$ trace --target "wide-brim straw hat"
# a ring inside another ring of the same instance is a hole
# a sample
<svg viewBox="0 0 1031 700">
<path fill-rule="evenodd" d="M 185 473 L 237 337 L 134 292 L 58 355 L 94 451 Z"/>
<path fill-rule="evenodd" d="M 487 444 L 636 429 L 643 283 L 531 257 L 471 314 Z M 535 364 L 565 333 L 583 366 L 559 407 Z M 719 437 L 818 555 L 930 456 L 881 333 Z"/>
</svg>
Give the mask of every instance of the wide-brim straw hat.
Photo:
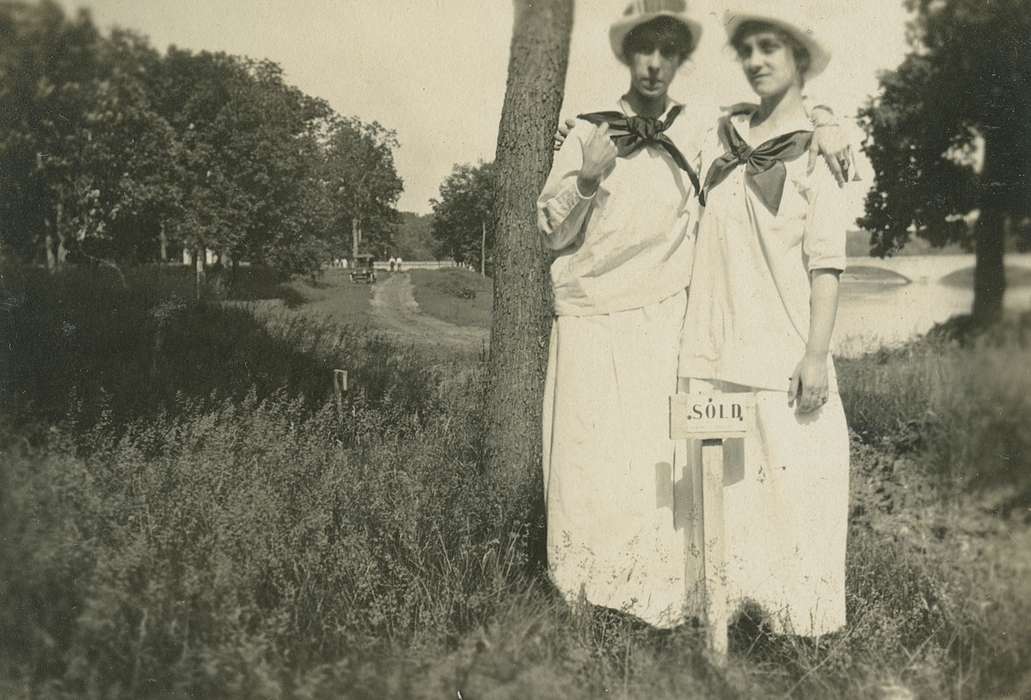
<svg viewBox="0 0 1031 700">
<path fill-rule="evenodd" d="M 770 25 L 787 33 L 807 49 L 810 59 L 809 67 L 802 76 L 807 80 L 817 77 L 827 67 L 831 59 L 831 51 L 821 39 L 802 13 L 798 9 L 785 6 L 783 9 L 771 10 L 764 8 L 758 11 L 751 9 L 735 9 L 727 10 L 724 15 L 724 23 L 728 40 L 732 40 L 740 26 L 747 22 L 758 22 Z"/>
<path fill-rule="evenodd" d="M 628 60 L 623 51 L 624 38 L 635 28 L 660 17 L 670 17 L 686 26 L 692 38 L 693 47 L 697 49 L 702 33 L 702 25 L 687 14 L 687 0 L 635 0 L 627 6 L 622 16 L 611 25 L 609 30 L 611 46 L 615 55 L 620 62 L 627 64 Z"/>
</svg>

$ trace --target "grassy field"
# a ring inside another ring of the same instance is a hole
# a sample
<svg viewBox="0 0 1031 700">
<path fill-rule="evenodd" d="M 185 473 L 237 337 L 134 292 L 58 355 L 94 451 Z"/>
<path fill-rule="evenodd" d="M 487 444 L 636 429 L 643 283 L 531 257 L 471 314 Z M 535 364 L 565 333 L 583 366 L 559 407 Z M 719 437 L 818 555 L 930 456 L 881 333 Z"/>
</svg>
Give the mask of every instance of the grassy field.
<svg viewBox="0 0 1031 700">
<path fill-rule="evenodd" d="M 493 284 L 491 280 L 471 271 L 455 268 L 446 268 L 441 270 L 414 270 L 410 272 L 415 289 L 414 294 L 422 312 L 456 325 L 490 328 L 491 318 Z"/>
<path fill-rule="evenodd" d="M 852 511 L 847 586 L 850 628 L 816 641 L 769 636 L 745 617 L 732 629 L 732 654 L 726 669 L 709 665 L 695 627 L 659 634 L 623 615 L 594 609 L 571 611 L 557 598 L 532 555 L 540 513 L 515 513 L 481 465 L 482 368 L 474 363 L 447 367 L 333 320 L 333 299 L 318 299 L 319 284 L 255 283 L 250 298 L 283 298 L 278 309 L 193 301 L 178 281 L 148 272 L 129 275 L 128 288 L 95 274 L 2 270 L 0 281 L 0 437 L 0 696 L 20 698 L 456 698 L 680 698 L 685 697 L 1018 698 L 1031 696 L 1031 400 L 1031 318 L 1015 319 L 974 340 L 956 324 L 907 347 L 840 363 L 840 376 L 853 435 Z M 332 367 L 348 366 L 354 384 L 338 417 L 328 381 Z"/>
</svg>

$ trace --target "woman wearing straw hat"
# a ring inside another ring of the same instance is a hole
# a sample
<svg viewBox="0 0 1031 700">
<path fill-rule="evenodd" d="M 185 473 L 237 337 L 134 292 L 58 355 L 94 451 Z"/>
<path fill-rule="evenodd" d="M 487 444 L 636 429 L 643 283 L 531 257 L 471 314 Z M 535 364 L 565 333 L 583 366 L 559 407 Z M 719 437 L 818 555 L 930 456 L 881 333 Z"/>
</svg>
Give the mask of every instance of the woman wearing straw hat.
<svg viewBox="0 0 1031 700">
<path fill-rule="evenodd" d="M 842 190 L 825 168 L 810 171 L 804 158 L 814 134 L 802 103 L 802 84 L 825 69 L 832 55 L 802 17 L 785 10 L 763 13 L 751 9 L 725 14 L 726 32 L 760 104 L 725 115 L 703 144 L 704 185 L 693 278 L 680 351 L 681 388 L 689 391 L 752 392 L 757 400 L 753 423 L 743 445 L 743 465 L 726 469 L 724 491 L 726 584 L 732 604 L 748 601 L 761 607 L 773 631 L 813 636 L 833 631 L 845 625 L 844 577 L 848 505 L 849 451 L 848 432 L 829 349 L 837 307 L 839 274 L 845 267 L 845 238 L 849 220 Z"/>
<path fill-rule="evenodd" d="M 684 620 L 684 536 L 674 525 L 674 445 L 668 435 L 668 395 L 676 391 L 678 350 L 693 260 L 702 131 L 683 114 L 683 105 L 668 97 L 670 84 L 699 41 L 702 26 L 687 14 L 684 0 L 636 0 L 609 29 L 613 51 L 630 72 L 630 89 L 609 110 L 582 115 L 555 157 L 553 168 L 537 203 L 539 227 L 556 255 L 551 270 L 556 319 L 551 334 L 544 409 L 544 478 L 547 507 L 549 572 L 555 585 L 570 601 L 580 600 L 630 613 L 653 625 L 667 628 Z"/>
</svg>

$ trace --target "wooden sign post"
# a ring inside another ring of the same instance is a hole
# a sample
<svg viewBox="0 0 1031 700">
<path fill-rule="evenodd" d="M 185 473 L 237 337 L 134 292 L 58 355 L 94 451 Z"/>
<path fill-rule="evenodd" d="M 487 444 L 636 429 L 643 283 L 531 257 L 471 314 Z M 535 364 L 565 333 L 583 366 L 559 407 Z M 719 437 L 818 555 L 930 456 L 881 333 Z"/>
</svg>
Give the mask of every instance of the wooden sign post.
<svg viewBox="0 0 1031 700">
<path fill-rule="evenodd" d="M 728 595 L 726 588 L 724 565 L 725 550 L 723 498 L 724 474 L 724 438 L 744 438 L 750 414 L 754 409 L 754 395 L 750 393 L 689 393 L 670 396 L 670 434 L 672 439 L 684 441 L 685 454 L 692 454 L 692 440 L 702 440 L 701 464 L 694 464 L 692 459 L 687 459 L 683 478 L 692 486 L 696 504 L 700 506 L 701 518 L 694 523 L 702 531 L 696 541 L 702 542 L 702 586 L 708 647 L 721 662 L 727 654 Z M 687 575 L 684 583 L 689 593 L 696 582 Z M 689 563 L 691 552 L 686 552 Z"/>
<path fill-rule="evenodd" d="M 343 399 L 348 391 L 348 374 L 346 370 L 340 369 L 333 369 L 333 385 L 336 407 L 338 422 L 343 423 Z"/>
</svg>

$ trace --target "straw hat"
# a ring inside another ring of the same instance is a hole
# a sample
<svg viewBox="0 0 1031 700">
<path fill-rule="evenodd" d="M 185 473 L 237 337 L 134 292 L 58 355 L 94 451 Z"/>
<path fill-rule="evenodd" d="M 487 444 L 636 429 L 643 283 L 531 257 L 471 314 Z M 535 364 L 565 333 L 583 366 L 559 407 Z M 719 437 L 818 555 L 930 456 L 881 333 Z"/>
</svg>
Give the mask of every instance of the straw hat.
<svg viewBox="0 0 1031 700">
<path fill-rule="evenodd" d="M 625 64 L 629 62 L 623 51 L 624 39 L 633 29 L 656 18 L 666 16 L 685 24 L 692 38 L 693 45 L 697 47 L 702 34 L 702 25 L 688 16 L 686 0 L 633 0 L 624 11 L 622 16 L 611 25 L 609 33 L 612 49 L 618 60 Z"/>
<path fill-rule="evenodd" d="M 747 22 L 759 22 L 771 25 L 789 34 L 808 50 L 810 58 L 810 64 L 803 77 L 808 80 L 820 74 L 829 64 L 831 57 L 831 51 L 819 38 L 805 16 L 796 5 L 792 6 L 785 3 L 779 4 L 776 9 L 766 9 L 766 2 L 763 8 L 757 11 L 752 9 L 735 9 L 726 11 L 724 15 L 724 23 L 728 39 L 732 39 L 741 25 Z"/>
</svg>

